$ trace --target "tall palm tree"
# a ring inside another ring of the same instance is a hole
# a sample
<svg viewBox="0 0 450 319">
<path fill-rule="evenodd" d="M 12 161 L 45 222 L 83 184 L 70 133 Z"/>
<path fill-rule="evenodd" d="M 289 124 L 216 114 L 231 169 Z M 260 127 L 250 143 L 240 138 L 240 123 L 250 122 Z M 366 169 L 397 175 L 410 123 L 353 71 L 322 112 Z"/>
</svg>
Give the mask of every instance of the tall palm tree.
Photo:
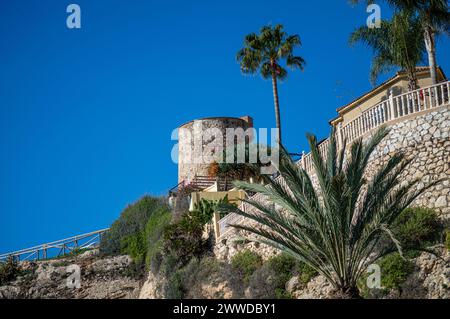
<svg viewBox="0 0 450 319">
<path fill-rule="evenodd" d="M 237 59 L 240 64 L 242 73 L 251 74 L 260 73 L 264 79 L 272 78 L 276 123 L 278 131 L 279 141 L 281 144 L 281 124 L 277 80 L 282 80 L 286 78 L 288 73 L 286 69 L 282 67 L 281 61 L 285 60 L 287 66 L 293 69 L 299 68 L 303 71 L 305 63 L 303 58 L 299 56 L 295 56 L 293 52 L 295 48 L 301 46 L 301 42 L 298 35 L 288 35 L 283 30 L 283 26 L 279 24 L 274 27 L 268 26 L 262 27 L 259 34 L 253 33 L 246 35 L 244 42 L 244 46 L 237 54 Z"/>
<path fill-rule="evenodd" d="M 397 11 L 409 10 L 416 13 L 422 25 L 422 33 L 427 52 L 432 82 L 433 84 L 437 84 L 437 73 L 436 50 L 435 39 L 437 35 L 444 34 L 450 34 L 450 17 L 448 0 L 386 0 L 387 3 Z M 352 0 L 353 4 L 358 2 L 361 0 Z"/>
<path fill-rule="evenodd" d="M 380 28 L 369 28 L 366 26 L 362 26 L 354 31 L 351 35 L 349 41 L 351 45 L 359 41 L 364 43 L 373 49 L 374 55 L 371 70 L 371 81 L 374 85 L 378 76 L 382 73 L 387 72 L 396 67 L 399 67 L 407 73 L 409 84 L 409 90 L 414 90 L 418 88 L 417 85 L 416 66 L 424 59 L 425 51 L 425 45 L 422 39 L 421 33 L 422 27 L 419 20 L 409 12 L 404 11 L 397 14 L 390 20 L 382 20 Z"/>
<path fill-rule="evenodd" d="M 410 162 L 401 152 L 393 155 L 385 165 L 381 166 L 369 181 L 366 176 L 370 156 L 383 138 L 388 134 L 388 130 L 382 126 L 366 144 L 360 139 L 338 151 L 333 131 L 331 135 L 326 158 L 322 158 L 318 151 L 316 136 L 308 136 L 315 172 L 318 182 L 317 190 L 313 185 L 312 179 L 304 169 L 294 163 L 283 147 L 280 156 L 279 172 L 284 182 L 264 176 L 266 185 L 235 182 L 236 186 L 243 190 L 259 193 L 267 197 L 268 204 L 249 199 L 244 201 L 255 208 L 255 212 L 245 212 L 239 209 L 224 206 L 220 209 L 232 211 L 256 222 L 258 226 L 232 225 L 238 229 L 243 230 L 257 236 L 253 240 L 267 244 L 289 254 L 308 265 L 327 278 L 343 297 L 358 297 L 359 293 L 356 284 L 369 265 L 386 254 L 401 250 L 401 246 L 390 229 L 397 216 L 428 188 L 435 185 L 439 180 L 417 190 L 419 180 L 415 180 L 404 185 L 401 175 Z"/>
</svg>

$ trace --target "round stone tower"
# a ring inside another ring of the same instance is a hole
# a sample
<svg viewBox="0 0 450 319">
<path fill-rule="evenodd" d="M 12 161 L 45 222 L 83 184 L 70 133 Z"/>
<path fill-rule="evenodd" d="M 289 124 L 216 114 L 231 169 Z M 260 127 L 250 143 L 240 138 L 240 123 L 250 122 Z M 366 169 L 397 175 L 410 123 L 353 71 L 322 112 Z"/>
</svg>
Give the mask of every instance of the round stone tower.
<svg viewBox="0 0 450 319">
<path fill-rule="evenodd" d="M 220 143 L 225 146 L 226 140 L 226 135 L 227 129 L 237 129 L 241 128 L 245 131 L 249 128 L 253 127 L 253 119 L 247 115 L 239 118 L 231 117 L 213 117 L 194 120 L 182 125 L 178 129 L 178 182 L 188 182 L 194 179 L 195 176 L 208 176 L 208 169 L 212 161 L 205 158 L 204 154 L 208 153 L 213 156 L 214 150 L 208 152 L 208 147 L 215 143 Z M 216 138 L 221 138 L 221 141 L 216 141 Z"/>
</svg>

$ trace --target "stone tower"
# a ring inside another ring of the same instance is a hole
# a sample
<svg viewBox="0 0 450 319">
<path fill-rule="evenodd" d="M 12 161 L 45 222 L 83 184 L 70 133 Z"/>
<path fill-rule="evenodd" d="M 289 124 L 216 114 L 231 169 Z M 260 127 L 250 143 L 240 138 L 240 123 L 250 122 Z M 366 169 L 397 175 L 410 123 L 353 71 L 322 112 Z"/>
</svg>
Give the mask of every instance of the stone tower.
<svg viewBox="0 0 450 319">
<path fill-rule="evenodd" d="M 222 146 L 226 141 L 226 130 L 241 128 L 245 131 L 247 129 L 253 127 L 253 119 L 247 115 L 239 118 L 231 117 L 213 117 L 194 120 L 184 124 L 178 128 L 178 182 L 190 181 L 196 176 L 208 176 L 208 169 L 211 163 L 200 160 L 195 151 L 201 147 L 206 149 L 215 138 L 206 136 L 201 132 L 217 130 L 221 132 L 223 137 Z"/>
</svg>

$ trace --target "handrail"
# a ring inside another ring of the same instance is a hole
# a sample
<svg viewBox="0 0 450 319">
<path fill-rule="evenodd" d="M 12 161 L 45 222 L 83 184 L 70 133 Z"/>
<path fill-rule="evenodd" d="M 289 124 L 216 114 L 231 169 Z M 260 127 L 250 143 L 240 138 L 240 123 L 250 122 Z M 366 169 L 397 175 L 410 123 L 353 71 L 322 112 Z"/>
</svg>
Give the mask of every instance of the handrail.
<svg viewBox="0 0 450 319">
<path fill-rule="evenodd" d="M 448 104 L 450 99 L 450 81 L 429 86 L 395 96 L 391 93 L 387 99 L 364 111 L 363 113 L 341 128 L 343 134 L 343 138 L 347 138 L 347 142 L 351 142 L 356 139 L 364 135 L 368 132 L 388 122 L 400 119 L 406 116 Z"/>
<path fill-rule="evenodd" d="M 403 118 L 407 116 L 446 105 L 450 104 L 450 81 L 449 81 L 421 88 L 395 96 L 391 93 L 388 99 L 379 103 L 364 111 L 357 117 L 345 125 L 337 127 L 336 134 L 338 148 L 342 148 L 344 138 L 348 144 L 359 138 L 362 137 L 370 131 L 380 126 Z M 313 168 L 311 154 L 310 152 L 301 158 L 303 168 L 308 172 L 311 172 Z M 324 158 L 326 155 L 326 151 L 329 141 L 327 139 L 319 145 L 319 152 Z"/>
<path fill-rule="evenodd" d="M 175 194 L 179 191 L 184 189 L 188 189 L 191 191 L 201 191 L 213 185 L 217 182 L 219 187 L 225 190 L 232 186 L 232 181 L 227 178 L 221 178 L 217 177 L 207 176 L 196 175 L 191 181 L 184 180 L 177 184 L 176 186 L 169 190 L 169 196 Z"/>
<path fill-rule="evenodd" d="M 26 260 L 33 256 L 37 256 L 36 260 L 39 259 L 41 251 L 45 260 L 48 250 L 53 248 L 60 249 L 58 256 L 62 253 L 65 254 L 66 249 L 70 251 L 76 248 L 83 249 L 88 248 L 92 248 L 92 246 L 96 245 L 96 241 L 100 242 L 101 235 L 107 232 L 110 229 L 108 228 L 103 229 L 75 236 L 59 240 L 47 243 L 24 249 L 12 252 L 6 253 L 0 255 L 0 261 L 5 260 L 9 258 L 16 258 L 20 260 L 22 255 L 28 254 L 28 256 L 21 260 Z M 79 242 L 90 237 L 91 237 L 87 242 L 80 244 Z M 74 244 L 71 247 L 70 244 Z"/>
<path fill-rule="evenodd" d="M 336 137 L 338 149 L 342 147 L 345 139 L 347 143 L 350 143 L 358 138 L 360 138 L 372 130 L 380 126 L 403 118 L 407 116 L 450 104 L 450 81 L 447 81 L 394 96 L 393 97 L 392 90 L 387 100 L 381 102 L 366 110 L 360 115 L 348 123 L 344 126 L 338 125 L 336 132 Z M 313 170 L 313 165 L 311 151 L 307 154 L 303 154 L 301 159 L 295 162 L 310 174 Z M 235 221 L 239 218 L 229 215 L 235 215 L 243 217 L 234 213 L 230 213 L 219 221 L 220 237 L 228 231 L 229 220 Z M 325 139 L 318 144 L 319 154 L 326 159 L 327 150 L 329 143 L 329 139 Z M 243 202 L 238 207 L 245 212 L 254 208 Z M 255 194 L 251 199 L 256 201 L 261 200 L 261 194 Z M 285 183 L 281 176 L 277 176 L 275 180 L 285 186 Z"/>
</svg>

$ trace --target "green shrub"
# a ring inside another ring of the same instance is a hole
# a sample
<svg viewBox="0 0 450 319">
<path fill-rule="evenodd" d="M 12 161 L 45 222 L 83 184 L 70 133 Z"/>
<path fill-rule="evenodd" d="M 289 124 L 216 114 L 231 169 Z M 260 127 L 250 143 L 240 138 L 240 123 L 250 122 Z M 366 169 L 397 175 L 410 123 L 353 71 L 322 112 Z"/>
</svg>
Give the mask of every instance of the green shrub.
<svg viewBox="0 0 450 319">
<path fill-rule="evenodd" d="M 201 257 L 207 249 L 207 242 L 203 239 L 204 221 L 202 214 L 198 211 L 194 211 L 185 214 L 178 222 L 169 225 L 164 229 L 163 238 L 163 250 L 165 255 L 172 255 L 177 257 L 181 265 L 185 264 L 194 257 Z"/>
<path fill-rule="evenodd" d="M 126 237 L 122 240 L 122 244 L 121 253 L 130 255 L 137 264 L 144 264 L 144 260 L 147 268 L 156 271 L 159 267 L 162 257 L 162 233 L 166 226 L 170 224 L 171 218 L 171 213 L 164 208 L 160 209 L 157 209 L 149 218 L 144 230 L 140 231 L 133 235 Z"/>
<path fill-rule="evenodd" d="M 295 268 L 297 264 L 296 259 L 289 255 L 284 253 L 278 255 L 271 258 L 267 261 L 269 267 L 274 273 L 276 275 L 275 280 L 278 287 L 284 289 L 286 282 L 292 278 L 294 274 Z"/>
<path fill-rule="evenodd" d="M 277 290 L 283 290 L 284 286 L 278 276 L 266 261 L 262 266 L 258 268 L 249 276 L 248 281 L 244 282 L 242 279 L 242 276 L 240 272 L 235 276 L 231 276 L 236 278 L 239 283 L 240 289 L 238 290 L 245 290 L 248 298 L 255 299 L 272 299 L 276 298 Z"/>
<path fill-rule="evenodd" d="M 21 271 L 20 270 L 19 263 L 13 258 L 9 258 L 4 262 L 0 263 L 0 286 L 4 285 L 14 280 L 19 276 Z"/>
<path fill-rule="evenodd" d="M 175 272 L 168 278 L 168 282 L 167 286 L 165 290 L 165 297 L 168 299 L 181 299 L 184 297 L 185 291 L 183 285 L 183 277 L 184 273 L 183 269 L 180 269 Z"/>
<path fill-rule="evenodd" d="M 293 298 L 292 295 L 283 288 L 276 288 L 275 291 L 275 298 L 278 299 L 291 299 Z"/>
<path fill-rule="evenodd" d="M 148 256 L 151 260 L 151 268 L 153 272 L 158 272 L 168 278 L 164 290 L 167 298 L 182 298 L 187 288 L 193 285 L 192 278 L 196 278 L 199 273 L 203 271 L 202 268 L 209 267 L 202 264 L 203 260 L 202 258 L 209 249 L 208 241 L 203 238 L 203 233 L 206 220 L 204 211 L 197 209 L 192 212 L 188 212 L 181 217 L 177 222 L 170 224 L 164 226 L 162 233 L 162 237 L 151 246 L 148 252 Z M 163 223 L 156 223 L 149 227 L 160 230 Z"/>
<path fill-rule="evenodd" d="M 392 228 L 395 236 L 400 242 L 402 246 L 405 250 L 411 250 L 424 248 L 437 243 L 441 239 L 442 227 L 435 211 L 427 208 L 408 208 L 400 214 L 394 223 Z"/>
<path fill-rule="evenodd" d="M 130 255 L 133 259 L 133 263 L 125 270 L 123 275 L 135 278 L 140 278 L 144 275 L 147 264 L 147 269 L 153 268 L 159 268 L 162 257 L 161 249 L 162 245 L 162 234 L 165 227 L 170 223 L 171 215 L 169 208 L 162 199 L 145 196 L 133 204 L 128 206 L 122 213 L 119 219 L 112 225 L 110 230 L 105 235 L 100 245 L 100 250 L 102 254 L 125 254 Z"/>
<path fill-rule="evenodd" d="M 187 289 L 191 287 L 188 283 L 192 277 L 194 277 L 199 270 L 199 266 L 200 262 L 197 258 L 192 258 L 186 265 L 178 269 L 168 276 L 168 284 L 166 288 L 166 298 L 171 299 L 179 299 L 184 298 L 186 293 Z"/>
<path fill-rule="evenodd" d="M 367 282 L 368 278 L 371 273 L 365 272 L 358 278 L 357 283 L 357 287 L 359 291 L 361 297 L 365 299 L 381 299 L 386 296 L 389 292 L 389 290 L 382 287 L 380 288 L 369 288 L 367 284 Z"/>
<path fill-rule="evenodd" d="M 312 268 L 308 265 L 303 262 L 298 262 L 298 269 L 299 277 L 299 281 L 304 284 L 307 284 L 310 280 L 318 275 L 318 272 L 314 269 Z"/>
<path fill-rule="evenodd" d="M 251 298 L 260 299 L 265 299 L 267 298 L 271 299 L 275 298 L 280 299 L 288 299 L 292 296 L 286 292 L 285 287 L 288 280 L 294 275 L 297 263 L 295 259 L 289 255 L 284 253 L 280 254 L 272 257 L 259 268 L 250 276 L 248 284 L 249 292 L 251 294 Z"/>
<path fill-rule="evenodd" d="M 149 219 L 146 226 L 145 230 L 147 247 L 146 256 L 146 264 L 147 268 L 151 270 L 155 273 L 158 272 L 160 266 L 163 258 L 162 247 L 163 249 L 163 233 L 165 228 L 170 224 L 171 220 L 171 213 L 165 210 L 160 210 L 152 215 Z"/>
<path fill-rule="evenodd" d="M 161 210 L 169 211 L 169 210 L 163 199 L 148 196 L 144 196 L 136 202 L 124 209 L 119 218 L 113 223 L 108 232 L 104 235 L 100 244 L 100 253 L 108 255 L 117 255 L 123 253 L 122 251 L 127 249 L 127 243 L 136 244 L 137 239 L 131 239 L 132 236 L 139 236 L 144 229 L 151 215 Z"/>
<path fill-rule="evenodd" d="M 166 277 L 170 277 L 172 273 L 174 273 L 180 266 L 180 264 L 177 256 L 173 255 L 164 255 L 161 261 L 158 271 L 161 274 Z"/>
<path fill-rule="evenodd" d="M 254 293 L 254 298 L 275 298 L 288 299 L 292 297 L 285 289 L 287 283 L 293 276 L 298 275 L 299 280 L 302 284 L 306 284 L 314 277 L 318 275 L 317 271 L 308 266 L 304 263 L 300 262 L 293 257 L 285 253 L 282 253 L 271 258 L 260 268 L 256 270 L 250 278 L 249 284 L 250 288 Z"/>
<path fill-rule="evenodd" d="M 146 250 L 145 233 L 141 231 L 133 235 L 128 236 L 122 239 L 121 243 L 121 247 L 120 254 L 126 254 L 132 257 L 135 262 L 139 263 L 143 263 L 146 254 Z"/>
<path fill-rule="evenodd" d="M 393 253 L 382 258 L 377 262 L 381 270 L 381 288 L 368 288 L 367 284 L 367 280 L 370 274 L 371 273 L 365 272 L 358 280 L 357 285 L 361 295 L 364 298 L 377 299 L 382 298 L 388 294 L 390 289 L 399 289 L 402 284 L 414 270 L 414 264 L 408 259 L 402 258 L 399 253 Z"/>
<path fill-rule="evenodd" d="M 193 291 L 193 287 L 200 286 L 202 282 L 208 282 L 210 278 L 211 274 L 216 274 L 220 272 L 221 263 L 213 257 L 207 256 L 200 259 L 193 257 L 187 264 L 167 274 L 167 285 L 163 288 L 165 292 L 165 297 L 169 299 L 180 299 L 186 297 L 186 292 L 189 290 Z"/>
<path fill-rule="evenodd" d="M 305 264 L 299 261 L 290 255 L 282 253 L 271 258 L 255 271 L 253 273 L 249 278 L 248 286 L 252 297 L 257 299 L 266 298 L 289 299 L 293 297 L 285 290 L 286 284 L 293 276 L 298 275 L 300 283 L 304 284 L 308 283 L 313 277 L 317 275 L 317 272 Z"/>
<path fill-rule="evenodd" d="M 414 269 L 414 265 L 411 261 L 403 259 L 398 253 L 393 253 L 379 260 L 379 264 L 381 271 L 381 284 L 383 288 L 390 289 L 394 288 L 398 289 L 403 282 L 407 279 L 408 275 L 412 273 Z"/>
<path fill-rule="evenodd" d="M 239 252 L 233 256 L 231 262 L 232 266 L 240 275 L 245 283 L 248 283 L 250 277 L 256 270 L 262 266 L 262 259 L 260 255 L 256 253 L 249 250 L 244 250 Z"/>
</svg>

